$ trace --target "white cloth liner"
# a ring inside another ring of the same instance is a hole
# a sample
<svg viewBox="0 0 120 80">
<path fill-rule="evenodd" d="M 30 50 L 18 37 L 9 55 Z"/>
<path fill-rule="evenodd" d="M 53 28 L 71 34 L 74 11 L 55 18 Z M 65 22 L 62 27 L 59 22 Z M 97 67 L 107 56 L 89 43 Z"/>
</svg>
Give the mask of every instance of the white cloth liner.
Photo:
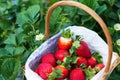
<svg viewBox="0 0 120 80">
<path fill-rule="evenodd" d="M 40 76 L 33 72 L 35 71 L 32 71 L 36 68 L 42 55 L 48 52 L 50 52 L 54 53 L 56 49 L 57 45 L 57 41 L 60 36 L 61 32 L 60 30 L 60 32 L 46 41 L 37 49 L 31 54 L 27 60 L 26 64 L 25 65 L 25 75 L 27 80 L 43 80 Z M 108 54 L 108 47 L 104 40 L 95 32 L 91 30 L 81 26 L 69 26 L 68 29 L 69 27 L 71 31 L 74 32 L 75 35 L 81 35 L 85 38 L 83 39 L 86 43 L 87 41 L 88 46 L 92 52 L 94 51 L 98 51 L 103 58 L 103 63 L 106 65 Z M 101 75 L 102 75 L 104 71 L 104 67 L 100 72 L 95 75 L 91 80 L 98 80 Z M 113 55 L 112 60 L 111 64 L 112 62 L 113 64 L 113 62 L 116 58 L 117 57 Z M 54 47 L 52 46 L 55 45 Z"/>
</svg>

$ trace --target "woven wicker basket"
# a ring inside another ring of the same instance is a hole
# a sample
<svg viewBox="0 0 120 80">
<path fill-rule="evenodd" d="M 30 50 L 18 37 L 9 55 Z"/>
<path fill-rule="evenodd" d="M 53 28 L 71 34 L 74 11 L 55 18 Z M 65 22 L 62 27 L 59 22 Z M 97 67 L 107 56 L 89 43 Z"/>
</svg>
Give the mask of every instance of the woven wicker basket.
<svg viewBox="0 0 120 80">
<path fill-rule="evenodd" d="M 111 37 L 107 28 L 106 24 L 104 22 L 97 13 L 85 5 L 78 2 L 72 1 L 60 1 L 52 5 L 49 9 L 46 17 L 46 21 L 45 32 L 47 38 L 49 38 L 49 29 L 50 17 L 54 9 L 58 7 L 59 6 L 73 6 L 79 8 L 83 10 L 89 14 L 98 22 L 104 33 L 107 40 L 108 46 L 108 56 L 107 61 L 104 72 L 100 79 L 101 80 L 107 80 L 108 77 L 116 66 L 120 63 L 120 59 L 118 55 L 116 54 L 118 53 L 113 52 L 112 46 L 112 42 Z M 113 64 L 111 64 L 112 54 L 113 54 L 117 57 Z"/>
<path fill-rule="evenodd" d="M 45 29 L 45 34 L 48 40 L 49 36 L 49 32 L 50 34 L 49 29 L 50 17 L 55 8 L 59 7 L 60 6 L 73 6 L 81 9 L 85 11 L 89 14 L 98 22 L 104 33 L 107 41 L 108 47 L 108 51 L 106 51 L 107 55 L 108 55 L 107 60 L 105 64 L 105 68 L 103 74 L 99 75 L 99 79 L 99 80 L 107 80 L 109 76 L 113 70 L 120 62 L 120 57 L 116 54 L 118 53 L 113 52 L 112 46 L 112 42 L 111 37 L 107 28 L 106 24 L 104 22 L 93 10 L 86 6 L 78 2 L 72 1 L 61 1 L 57 2 L 50 7 L 47 13 L 46 17 L 45 26 L 46 24 Z M 47 42 L 50 43 L 48 42 L 50 41 L 46 41 L 46 43 L 42 43 L 44 44 L 40 46 L 40 48 L 31 54 L 31 55 L 28 59 L 25 66 L 25 75 L 28 80 L 39 80 L 43 79 L 41 78 L 36 74 L 35 74 L 30 66 L 35 66 L 34 63 L 35 61 L 36 63 L 38 59 L 39 60 L 41 57 L 44 53 L 42 52 L 43 51 L 42 48 L 46 46 L 43 45 L 46 45 Z M 49 40 L 53 40 L 55 38 L 59 38 L 55 36 L 53 37 Z M 112 56 L 115 56 L 115 58 L 113 62 L 111 62 L 112 60 Z M 40 49 L 42 50 L 41 53 L 38 51 L 40 51 Z M 98 79 L 94 79 L 94 80 L 98 80 Z M 33 63 L 33 64 L 30 63 L 34 62 Z M 46 47 L 45 49 L 47 49 Z M 40 54 L 42 53 L 43 53 L 43 54 Z M 39 56 L 40 58 L 38 58 Z M 37 77 L 39 78 L 36 78 Z"/>
</svg>

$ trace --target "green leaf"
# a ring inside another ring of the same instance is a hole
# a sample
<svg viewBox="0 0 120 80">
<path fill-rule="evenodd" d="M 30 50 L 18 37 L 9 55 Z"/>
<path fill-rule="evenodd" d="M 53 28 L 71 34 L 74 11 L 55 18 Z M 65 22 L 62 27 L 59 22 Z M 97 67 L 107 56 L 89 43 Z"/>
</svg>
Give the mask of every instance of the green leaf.
<svg viewBox="0 0 120 80">
<path fill-rule="evenodd" d="M 13 27 L 12 24 L 9 22 L 11 21 L 5 20 L 0 20 L 0 28 L 3 30 L 13 30 L 14 29 L 14 25 Z"/>
<path fill-rule="evenodd" d="M 119 9 L 120 7 L 120 1 L 119 1 L 115 4 Z"/>
<path fill-rule="evenodd" d="M 96 10 L 96 12 L 99 14 L 103 13 L 107 8 L 108 7 L 104 4 L 105 5 L 99 6 Z"/>
<path fill-rule="evenodd" d="M 69 39 L 71 39 L 74 33 L 69 30 L 71 29 L 66 29 L 68 30 L 63 30 L 62 33 L 62 37 Z"/>
<path fill-rule="evenodd" d="M 72 47 L 73 45 L 76 49 L 80 47 L 80 41 L 74 41 L 72 45 Z"/>
<path fill-rule="evenodd" d="M 85 74 L 86 76 L 86 80 L 91 80 L 92 77 L 95 76 L 95 70 L 93 69 L 89 66 L 88 68 L 84 69 Z"/>
<path fill-rule="evenodd" d="M 9 57 L 11 56 L 9 52 L 5 49 L 4 48 L 0 48 L 0 58 Z"/>
<path fill-rule="evenodd" d="M 14 52 L 14 56 L 23 54 L 23 53 L 25 49 L 23 46 L 19 46 L 21 47 L 16 47 Z"/>
<path fill-rule="evenodd" d="M 113 6 L 115 4 L 115 0 L 107 0 L 107 2 L 111 5 L 109 6 Z"/>
<path fill-rule="evenodd" d="M 28 17 L 26 17 L 25 12 L 22 12 L 18 14 L 17 15 L 16 25 L 17 23 L 19 26 L 23 26 L 24 24 L 28 24 L 29 22 L 28 21 Z"/>
<path fill-rule="evenodd" d="M 80 0 L 80 2 L 84 4 L 94 10 L 96 10 L 99 6 L 98 2 L 96 1 L 98 0 Z M 87 15 L 89 14 L 84 11 L 80 9 L 77 11 L 79 11 L 78 14 L 83 15 Z"/>
<path fill-rule="evenodd" d="M 30 1 L 31 4 L 41 4 L 42 2 L 42 0 L 26 0 L 26 1 Z M 24 0 L 24 1 L 25 1 L 25 0 Z"/>
<path fill-rule="evenodd" d="M 17 33 L 16 40 L 17 38 L 18 45 L 19 45 L 26 42 L 28 40 L 26 39 L 28 36 L 26 34 L 22 33 L 18 34 Z"/>
<path fill-rule="evenodd" d="M 113 71 L 108 79 L 109 80 L 119 80 L 120 78 L 120 73 L 115 71 L 114 69 Z"/>
<path fill-rule="evenodd" d="M 4 2 L 0 2 L 0 16 L 5 15 L 3 14 L 8 14 L 8 10 L 6 10 L 10 8 L 10 5 L 6 4 L 6 0 L 5 2 L 3 1 Z"/>
<path fill-rule="evenodd" d="M 81 20 L 82 24 L 83 24 L 88 21 L 91 21 L 89 20 L 93 18 L 89 15 L 85 15 L 87 16 L 82 16 Z"/>
<path fill-rule="evenodd" d="M 56 23 L 58 19 L 58 17 L 59 17 L 62 10 L 62 8 L 58 7 L 58 8 L 54 10 L 52 14 L 50 19 L 50 23 L 52 26 L 53 28 Z"/>
<path fill-rule="evenodd" d="M 119 18 L 120 21 L 120 9 L 118 9 L 117 14 Z"/>
<path fill-rule="evenodd" d="M 0 76 L 0 80 L 5 80 L 5 79 L 1 74 Z"/>
<path fill-rule="evenodd" d="M 22 27 L 20 27 L 15 30 L 15 34 L 19 34 L 23 32 L 24 31 Z"/>
<path fill-rule="evenodd" d="M 77 12 L 77 8 L 69 6 L 65 6 L 64 5 L 63 10 L 68 18 L 71 19 L 75 16 Z"/>
<path fill-rule="evenodd" d="M 109 15 L 110 18 L 114 20 L 117 20 L 118 18 L 116 13 L 114 12 L 110 12 Z"/>
<path fill-rule="evenodd" d="M 21 63 L 24 64 L 25 64 L 26 61 L 32 52 L 29 50 L 27 50 L 23 55 L 23 57 L 21 59 Z"/>
<path fill-rule="evenodd" d="M 111 35 L 113 35 L 115 31 L 113 27 L 108 27 L 108 29 Z"/>
<path fill-rule="evenodd" d="M 15 34 L 10 34 L 6 40 L 3 42 L 6 44 L 10 44 L 16 46 L 17 45 L 16 41 L 16 37 Z"/>
<path fill-rule="evenodd" d="M 95 52 L 92 54 L 95 59 L 96 59 L 97 63 L 103 63 L 103 59 L 99 52 Z"/>
<path fill-rule="evenodd" d="M 1 0 L 0 2 L 6 2 L 6 0 Z"/>
<path fill-rule="evenodd" d="M 12 58 L 7 58 L 9 59 L 5 59 L 1 66 L 1 72 L 3 76 L 5 79 L 6 80 L 15 80 L 16 77 L 21 66 L 20 61 L 18 59 Z"/>
<path fill-rule="evenodd" d="M 82 3 L 86 5 L 92 9 L 94 10 L 99 6 L 97 2 L 97 0 L 82 0 Z"/>
<path fill-rule="evenodd" d="M 40 7 L 39 5 L 32 5 L 34 6 L 30 6 L 27 10 L 22 12 L 17 15 L 17 18 L 16 23 L 20 26 L 22 26 L 26 24 L 32 25 L 33 24 L 38 20 L 40 13 L 39 15 Z"/>
<path fill-rule="evenodd" d="M 34 6 L 30 6 L 27 11 L 26 14 L 26 15 L 28 18 L 30 23 L 34 24 L 38 19 L 40 14 L 39 15 L 40 7 L 39 5 L 32 5 Z"/>
<path fill-rule="evenodd" d="M 71 55 L 75 52 L 76 49 L 73 45 L 69 50 L 69 51 Z"/>
<path fill-rule="evenodd" d="M 5 49 L 12 55 L 13 55 L 15 48 L 15 47 L 16 46 L 10 45 L 9 44 L 5 46 Z"/>
</svg>

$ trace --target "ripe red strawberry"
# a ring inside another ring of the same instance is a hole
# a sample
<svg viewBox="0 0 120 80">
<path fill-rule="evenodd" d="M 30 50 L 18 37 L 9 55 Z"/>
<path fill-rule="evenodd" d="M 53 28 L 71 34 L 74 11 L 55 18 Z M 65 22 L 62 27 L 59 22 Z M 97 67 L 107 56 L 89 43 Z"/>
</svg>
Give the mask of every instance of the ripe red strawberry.
<svg viewBox="0 0 120 80">
<path fill-rule="evenodd" d="M 98 72 L 102 69 L 103 69 L 105 65 L 101 63 L 99 65 L 98 63 L 95 67 L 96 72 Z"/>
<path fill-rule="evenodd" d="M 96 60 L 93 56 L 89 58 L 88 57 L 88 62 L 89 66 L 93 67 L 92 68 L 97 64 Z"/>
<path fill-rule="evenodd" d="M 61 65 L 57 65 L 55 68 L 55 70 L 60 70 L 61 71 L 61 75 L 60 79 L 63 79 L 67 77 L 68 75 L 68 69 Z"/>
<path fill-rule="evenodd" d="M 88 67 L 88 63 L 86 59 L 87 58 L 82 57 L 78 57 L 77 60 L 77 65 L 80 66 L 84 65 L 84 67 Z"/>
<path fill-rule="evenodd" d="M 65 32 L 64 29 L 61 36 L 58 40 L 58 48 L 62 49 L 66 49 L 67 50 L 68 48 L 69 50 L 72 45 L 72 39 L 71 38 L 72 34 L 70 30 L 71 29 L 67 29 Z"/>
<path fill-rule="evenodd" d="M 76 49 L 76 53 L 79 57 L 80 56 L 88 58 L 92 56 L 92 55 L 89 48 L 88 47 L 87 43 L 83 41 L 80 41 L 80 47 Z"/>
<path fill-rule="evenodd" d="M 63 62 L 65 59 L 65 57 L 70 55 L 68 51 L 66 50 L 60 49 L 56 51 L 55 53 L 55 57 L 58 61 L 59 60 Z"/>
<path fill-rule="evenodd" d="M 54 54 L 50 53 L 45 54 L 43 57 L 42 55 L 41 62 L 44 63 L 49 63 L 54 66 L 56 65 L 56 60 Z"/>
<path fill-rule="evenodd" d="M 85 75 L 82 69 L 80 68 L 76 68 L 72 70 L 70 74 L 70 80 L 85 80 Z"/>
<path fill-rule="evenodd" d="M 58 41 L 58 47 L 61 49 L 70 49 L 70 48 L 72 45 L 72 40 L 73 39 L 69 38 L 60 37 Z"/>
<path fill-rule="evenodd" d="M 53 66 L 51 64 L 47 63 L 42 63 L 38 66 L 37 71 L 38 69 L 38 74 L 45 80 L 49 79 L 48 78 L 48 76 L 47 75 L 53 72 L 52 71 Z"/>
</svg>

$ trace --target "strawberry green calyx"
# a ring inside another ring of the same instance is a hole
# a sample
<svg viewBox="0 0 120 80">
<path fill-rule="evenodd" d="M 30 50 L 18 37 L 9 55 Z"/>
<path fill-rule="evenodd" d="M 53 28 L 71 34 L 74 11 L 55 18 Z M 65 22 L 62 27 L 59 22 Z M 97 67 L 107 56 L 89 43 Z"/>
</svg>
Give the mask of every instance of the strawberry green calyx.
<svg viewBox="0 0 120 80">
<path fill-rule="evenodd" d="M 62 33 L 62 37 L 67 38 L 68 38 L 68 39 L 72 37 L 74 33 L 69 30 L 71 29 L 65 29 L 67 30 L 63 30 Z"/>
<path fill-rule="evenodd" d="M 80 41 L 84 39 L 82 35 L 76 35 L 76 39 L 74 40 L 79 41 Z"/>
<path fill-rule="evenodd" d="M 72 42 L 72 46 L 69 51 L 71 55 L 76 51 L 76 49 L 80 47 L 81 46 L 80 41 L 84 39 L 83 38 L 81 35 L 76 35 L 76 37 L 73 43 Z"/>
<path fill-rule="evenodd" d="M 72 61 L 71 57 L 69 56 L 67 56 L 64 60 L 64 61 L 61 65 L 65 66 L 69 71 L 71 69 L 71 65 L 70 65 Z"/>
<path fill-rule="evenodd" d="M 95 59 L 96 59 L 97 63 L 103 63 L 103 59 L 101 55 L 100 56 L 99 52 L 95 52 L 92 54 Z"/>
<path fill-rule="evenodd" d="M 54 79 L 59 78 L 63 75 L 62 74 L 61 70 L 59 70 L 53 69 L 52 73 L 50 74 L 48 74 L 48 80 L 56 80 Z"/>
<path fill-rule="evenodd" d="M 79 40 L 78 42 L 77 40 L 73 42 L 72 45 L 72 46 L 69 51 L 71 55 L 76 51 L 76 49 L 80 47 Z"/>
<path fill-rule="evenodd" d="M 86 80 L 91 80 L 91 78 L 95 75 L 96 71 L 89 66 L 88 68 L 84 69 L 85 74 L 86 76 Z"/>
<path fill-rule="evenodd" d="M 79 45 L 80 42 L 76 40 L 76 41 L 73 42 L 72 47 L 73 45 L 76 49 L 80 47 L 80 43 Z"/>
</svg>

